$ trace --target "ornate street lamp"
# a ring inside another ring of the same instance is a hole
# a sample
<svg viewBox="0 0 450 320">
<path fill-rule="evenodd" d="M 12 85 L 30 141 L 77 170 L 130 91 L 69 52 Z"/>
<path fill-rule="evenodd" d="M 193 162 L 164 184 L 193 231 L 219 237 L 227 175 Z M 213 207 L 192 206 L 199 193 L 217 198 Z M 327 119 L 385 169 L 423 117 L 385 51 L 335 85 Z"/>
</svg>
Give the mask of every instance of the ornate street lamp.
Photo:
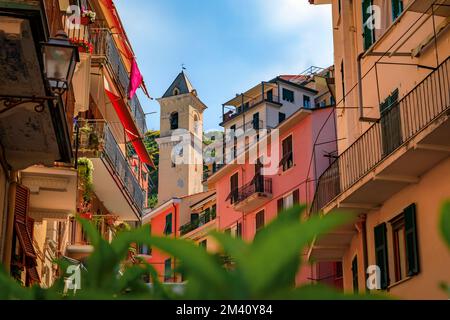
<svg viewBox="0 0 450 320">
<path fill-rule="evenodd" d="M 59 31 L 55 38 L 50 38 L 48 42 L 42 44 L 42 49 L 44 64 L 44 71 L 45 77 L 48 82 L 53 93 L 57 95 L 62 95 L 69 87 L 74 74 L 76 65 L 80 60 L 78 51 L 78 47 L 71 45 L 67 34 L 63 31 Z"/>
</svg>

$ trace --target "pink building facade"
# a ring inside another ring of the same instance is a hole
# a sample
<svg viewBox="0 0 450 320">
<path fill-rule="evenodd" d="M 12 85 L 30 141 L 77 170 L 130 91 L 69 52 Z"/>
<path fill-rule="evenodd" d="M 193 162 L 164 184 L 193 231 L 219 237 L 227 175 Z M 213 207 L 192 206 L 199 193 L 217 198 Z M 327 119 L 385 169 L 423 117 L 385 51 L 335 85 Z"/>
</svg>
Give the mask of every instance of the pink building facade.
<svg viewBox="0 0 450 320">
<path fill-rule="evenodd" d="M 218 229 L 242 238 L 247 241 L 252 241 L 258 231 L 277 216 L 278 212 L 292 206 L 297 203 L 310 203 L 314 195 L 315 181 L 329 165 L 337 150 L 335 121 L 324 121 L 328 118 L 335 117 L 334 108 L 300 109 L 274 129 L 279 131 L 279 143 L 274 149 L 270 143 L 267 148 L 269 154 L 274 151 L 279 152 L 278 157 L 272 157 L 279 161 L 277 173 L 270 175 L 260 175 L 260 166 L 253 163 L 238 164 L 232 163 L 225 166 L 208 179 L 208 187 L 216 189 L 217 197 L 217 221 Z M 315 280 L 336 283 L 339 288 L 340 267 L 333 262 L 313 266 L 305 265 L 297 276 L 297 284 L 310 282 Z"/>
</svg>

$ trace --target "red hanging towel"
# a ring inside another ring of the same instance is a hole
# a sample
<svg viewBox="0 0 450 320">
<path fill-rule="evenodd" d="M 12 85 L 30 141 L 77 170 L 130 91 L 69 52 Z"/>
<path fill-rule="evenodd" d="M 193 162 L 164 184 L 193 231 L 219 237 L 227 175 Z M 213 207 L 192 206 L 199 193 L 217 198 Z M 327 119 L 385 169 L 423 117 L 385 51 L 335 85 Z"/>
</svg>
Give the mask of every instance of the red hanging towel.
<svg viewBox="0 0 450 320">
<path fill-rule="evenodd" d="M 156 168 L 145 146 L 137 128 L 133 120 L 127 107 L 121 98 L 115 95 L 111 92 L 109 90 L 105 89 L 107 95 L 109 99 L 113 105 L 116 112 L 121 122 L 124 127 L 128 137 L 141 161 L 149 165 L 154 168 Z"/>
</svg>

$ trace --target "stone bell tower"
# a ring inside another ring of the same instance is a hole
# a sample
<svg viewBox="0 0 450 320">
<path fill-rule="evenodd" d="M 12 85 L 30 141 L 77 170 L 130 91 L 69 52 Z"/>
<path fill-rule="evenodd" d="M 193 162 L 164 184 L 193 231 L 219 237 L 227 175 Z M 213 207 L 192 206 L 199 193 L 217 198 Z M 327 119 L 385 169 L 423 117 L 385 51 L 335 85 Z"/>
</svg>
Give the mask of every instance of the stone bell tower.
<svg viewBox="0 0 450 320">
<path fill-rule="evenodd" d="M 203 191 L 203 160 L 201 152 L 190 152 L 185 148 L 181 148 L 181 142 L 176 142 L 173 137 L 183 131 L 184 146 L 188 138 L 187 145 L 194 145 L 194 141 L 201 149 L 203 138 L 203 113 L 207 107 L 199 98 L 196 91 L 187 77 L 184 71 L 181 71 L 165 93 L 162 98 L 158 99 L 161 108 L 160 123 L 160 137 L 157 141 L 159 146 L 159 169 L 158 204 L 160 205 L 174 197 L 182 197 L 198 193 Z M 176 157 L 182 158 L 184 161 L 180 164 Z"/>
</svg>

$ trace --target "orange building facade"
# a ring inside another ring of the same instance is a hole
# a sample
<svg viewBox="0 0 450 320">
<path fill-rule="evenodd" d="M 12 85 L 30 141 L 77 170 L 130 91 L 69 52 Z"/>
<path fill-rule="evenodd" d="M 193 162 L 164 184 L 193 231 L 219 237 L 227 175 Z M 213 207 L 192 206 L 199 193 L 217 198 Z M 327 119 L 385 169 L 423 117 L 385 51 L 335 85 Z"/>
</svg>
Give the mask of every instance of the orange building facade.
<svg viewBox="0 0 450 320">
<path fill-rule="evenodd" d="M 342 260 L 345 292 L 364 292 L 368 290 L 382 290 L 395 297 L 407 299 L 447 299 L 446 293 L 440 289 L 439 283 L 450 281 L 450 255 L 438 232 L 440 206 L 450 195 L 449 175 L 450 171 L 450 124 L 449 119 L 450 97 L 450 76 L 448 19 L 449 13 L 449 1 L 376 1 L 309 0 L 315 4 L 331 4 L 333 20 L 334 52 L 336 75 L 338 157 L 319 179 L 310 214 L 320 211 L 327 215 L 338 209 L 356 213 L 360 218 L 355 224 L 329 234 L 311 246 L 308 257 L 316 261 Z M 379 281 L 366 282 L 379 276 Z"/>
</svg>

